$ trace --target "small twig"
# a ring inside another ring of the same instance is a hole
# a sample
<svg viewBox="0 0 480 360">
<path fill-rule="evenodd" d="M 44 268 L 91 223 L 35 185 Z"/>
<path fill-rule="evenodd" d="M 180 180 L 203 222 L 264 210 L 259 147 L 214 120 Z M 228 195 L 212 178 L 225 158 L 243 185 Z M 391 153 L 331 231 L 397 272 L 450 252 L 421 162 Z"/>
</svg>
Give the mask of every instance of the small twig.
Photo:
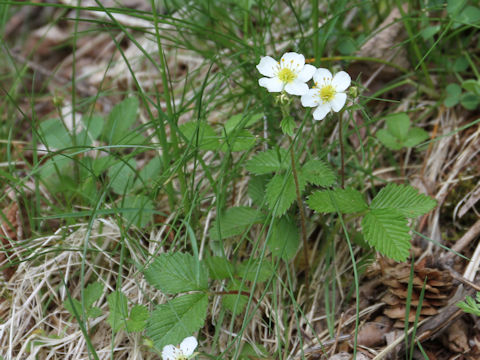
<svg viewBox="0 0 480 360">
<path fill-rule="evenodd" d="M 300 214 L 301 221 L 302 235 L 303 247 L 304 251 L 305 263 L 305 280 L 307 299 L 309 292 L 309 262 L 307 242 L 307 235 L 305 214 L 301 197 L 297 171 L 296 168 L 294 149 L 294 142 L 291 136 L 289 136 L 290 142 L 290 149 L 291 159 L 292 171 L 294 178 L 297 202 Z"/>
</svg>

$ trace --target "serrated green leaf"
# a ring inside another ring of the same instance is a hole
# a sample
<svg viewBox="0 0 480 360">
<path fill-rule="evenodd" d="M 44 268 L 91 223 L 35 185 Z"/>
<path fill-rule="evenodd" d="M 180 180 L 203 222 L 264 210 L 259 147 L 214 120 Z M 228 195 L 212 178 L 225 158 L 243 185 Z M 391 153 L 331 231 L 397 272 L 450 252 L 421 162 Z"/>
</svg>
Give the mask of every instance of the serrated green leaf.
<svg viewBox="0 0 480 360">
<path fill-rule="evenodd" d="M 270 278 L 274 271 L 272 264 L 268 260 L 264 258 L 265 259 L 250 259 L 238 265 L 236 273 L 239 278 L 251 281 L 262 282 L 266 281 Z"/>
<path fill-rule="evenodd" d="M 288 156 L 287 150 L 279 148 L 280 149 L 271 149 L 257 154 L 248 161 L 247 160 L 246 167 L 247 171 L 256 175 L 260 175 L 267 174 L 280 171 L 285 170 L 289 168 Z"/>
<path fill-rule="evenodd" d="M 264 203 L 265 193 L 266 186 L 270 178 L 267 174 L 267 176 L 263 175 L 264 176 L 251 176 L 248 183 L 248 188 L 247 192 L 249 197 L 250 197 L 254 204 L 260 207 Z"/>
<path fill-rule="evenodd" d="M 407 219 L 399 212 L 393 209 L 373 209 L 366 214 L 362 221 L 362 231 L 366 241 L 380 253 L 388 257 L 397 261 L 405 261 L 409 255 L 410 243 L 411 238 L 409 232 L 409 228 L 407 224 Z"/>
<path fill-rule="evenodd" d="M 364 199 L 363 195 L 358 191 L 352 188 L 348 187 L 344 189 L 338 188 L 331 190 L 325 190 L 317 191 L 310 195 L 307 201 L 308 206 L 317 212 L 326 213 L 333 213 L 338 211 L 344 214 L 348 214 L 360 212 L 368 209 L 368 206 Z"/>
<path fill-rule="evenodd" d="M 420 128 L 415 127 L 410 129 L 407 138 L 404 143 L 405 148 L 406 147 L 413 147 L 428 139 L 429 137 L 429 133 L 424 130 Z"/>
<path fill-rule="evenodd" d="M 281 258 L 287 261 L 293 258 L 297 252 L 299 247 L 299 235 L 298 226 L 295 221 L 287 217 L 282 217 L 274 222 L 271 235 L 266 242 L 273 255 Z"/>
<path fill-rule="evenodd" d="M 224 152 L 230 151 L 233 152 L 245 151 L 251 149 L 255 144 L 256 140 L 255 136 L 245 129 L 239 129 L 241 130 L 236 130 L 229 134 L 225 137 L 221 138 L 221 142 L 220 150 Z"/>
<path fill-rule="evenodd" d="M 97 307 L 92 307 L 88 309 L 86 313 L 88 318 L 95 318 L 101 316 L 103 313 L 101 309 Z"/>
<path fill-rule="evenodd" d="M 295 181 L 292 173 L 286 173 L 282 174 L 276 174 L 269 182 L 266 187 L 266 192 L 265 194 L 268 206 L 270 210 L 275 210 L 274 216 L 278 217 L 283 215 L 290 207 L 296 199 Z M 298 174 L 299 188 L 301 194 L 305 188 L 306 184 L 305 178 L 304 180 L 300 173 Z"/>
<path fill-rule="evenodd" d="M 287 116 L 281 120 L 280 126 L 282 130 L 283 133 L 290 136 L 293 136 L 295 132 L 296 124 L 293 117 L 289 116 Z"/>
<path fill-rule="evenodd" d="M 103 130 L 103 139 L 109 144 L 118 144 L 122 142 L 126 136 L 131 136 L 132 131 L 128 131 L 137 118 L 138 103 L 138 99 L 134 97 L 130 97 L 125 99 L 113 107 L 113 108 L 109 115 Z"/>
<path fill-rule="evenodd" d="M 328 164 L 323 161 L 315 159 L 312 159 L 305 163 L 301 170 L 303 178 L 309 183 L 319 186 L 323 186 L 325 187 L 330 186 L 334 184 L 336 180 L 336 176 L 335 174 Z"/>
<path fill-rule="evenodd" d="M 136 167 L 136 163 L 134 159 L 130 159 L 124 163 L 124 161 L 118 162 L 110 166 L 107 173 L 110 179 L 110 185 L 113 191 L 117 194 L 121 195 L 130 193 L 132 191 L 136 176 L 137 176 Z"/>
<path fill-rule="evenodd" d="M 394 209 L 401 213 L 404 216 L 408 218 L 415 218 L 428 212 L 436 206 L 436 201 L 428 196 L 419 193 L 414 187 L 407 185 L 399 185 L 391 183 L 385 187 L 375 196 L 370 205 L 370 209 Z"/>
<path fill-rule="evenodd" d="M 95 301 L 97 301 L 102 295 L 104 290 L 104 286 L 101 283 L 97 282 L 93 282 L 86 287 L 84 293 L 84 301 L 85 307 L 91 307 Z"/>
<path fill-rule="evenodd" d="M 247 115 L 243 114 L 238 114 L 234 115 L 229 119 L 225 123 L 224 127 L 227 134 L 231 133 L 232 131 L 251 127 L 253 125 L 262 119 L 264 115 L 263 113 L 258 113 L 254 114 Z"/>
<path fill-rule="evenodd" d="M 126 328 L 128 332 L 140 332 L 144 330 L 146 326 L 149 317 L 149 313 L 147 307 L 142 305 L 136 305 L 132 307 L 130 312 L 129 317 L 126 322 Z"/>
<path fill-rule="evenodd" d="M 150 316 L 147 323 L 147 336 L 152 339 L 156 348 L 160 350 L 166 345 L 179 343 L 186 337 L 190 336 L 204 325 L 208 304 L 208 295 L 204 293 L 193 293 L 184 295 L 176 298 L 164 304 L 157 306 Z"/>
<path fill-rule="evenodd" d="M 261 223 L 265 220 L 265 215 L 256 209 L 248 207 L 234 207 L 226 210 L 224 214 L 219 215 L 217 219 L 212 224 L 209 233 L 212 240 L 218 240 L 242 234 L 245 230 L 253 224 Z"/>
<path fill-rule="evenodd" d="M 140 228 L 144 228 L 153 218 L 153 212 L 154 208 L 150 197 L 149 197 L 142 194 L 138 195 L 128 195 L 123 198 L 122 207 L 123 211 L 122 213 L 123 217 L 127 220 L 129 224 L 132 224 Z"/>
<path fill-rule="evenodd" d="M 387 128 L 391 135 L 392 135 L 400 141 L 404 141 L 406 139 L 408 132 L 411 123 L 409 117 L 406 113 L 395 113 L 387 116 L 386 121 Z"/>
<path fill-rule="evenodd" d="M 226 258 L 217 256 L 214 256 L 205 258 L 205 261 L 209 269 L 210 278 L 218 280 L 225 279 L 229 279 L 233 277 L 234 273 L 234 268 L 232 264 Z"/>
<path fill-rule="evenodd" d="M 218 137 L 212 127 L 204 122 L 192 121 L 193 122 L 188 122 L 180 126 L 179 129 L 183 134 L 194 146 L 198 146 L 202 150 L 217 150 L 220 145 Z"/>
<path fill-rule="evenodd" d="M 388 131 L 384 129 L 381 129 L 377 131 L 376 136 L 381 143 L 388 148 L 392 150 L 398 150 L 402 148 L 403 147 L 403 143 Z"/>
<path fill-rule="evenodd" d="M 120 291 L 115 291 L 107 296 L 107 300 L 109 307 L 110 312 L 108 318 L 107 316 L 107 321 L 112 328 L 113 332 L 117 332 L 125 326 L 127 317 L 128 316 L 127 299 L 125 295 Z"/>
<path fill-rule="evenodd" d="M 239 291 L 249 291 L 245 284 L 242 287 L 241 281 L 235 280 L 232 282 L 231 280 L 227 288 L 227 291 L 238 291 L 238 294 L 227 294 L 222 296 L 222 305 L 229 311 L 235 315 L 241 314 L 244 310 L 248 302 L 248 298 L 246 295 L 242 295 Z"/>
<path fill-rule="evenodd" d="M 173 294 L 197 290 L 208 290 L 208 271 L 203 262 L 196 259 L 191 255 L 186 253 L 175 252 L 173 253 L 165 253 L 158 255 L 152 263 L 144 272 L 145 277 L 148 283 L 152 285 L 166 294 Z"/>
</svg>

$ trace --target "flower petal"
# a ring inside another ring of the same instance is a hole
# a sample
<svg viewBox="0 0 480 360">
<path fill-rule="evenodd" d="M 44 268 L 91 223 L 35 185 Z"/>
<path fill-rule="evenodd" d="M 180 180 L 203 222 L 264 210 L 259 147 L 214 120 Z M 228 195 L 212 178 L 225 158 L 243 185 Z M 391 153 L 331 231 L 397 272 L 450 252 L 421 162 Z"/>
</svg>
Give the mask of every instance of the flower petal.
<svg viewBox="0 0 480 360">
<path fill-rule="evenodd" d="M 300 96 L 305 94 L 309 91 L 308 85 L 304 82 L 298 79 L 295 80 L 285 85 L 285 91 L 290 94 L 292 95 L 296 95 Z"/>
<path fill-rule="evenodd" d="M 274 77 L 277 72 L 278 72 L 279 66 L 278 62 L 276 60 L 269 56 L 264 56 L 266 57 L 262 57 L 259 63 L 256 67 L 261 74 L 268 77 Z"/>
<path fill-rule="evenodd" d="M 313 75 L 314 82 L 315 82 L 318 87 L 322 86 L 326 84 L 330 84 L 330 83 L 332 79 L 332 75 L 330 71 L 324 68 L 318 68 L 314 74 Z"/>
<path fill-rule="evenodd" d="M 337 112 L 341 110 L 345 104 L 347 96 L 345 93 L 337 93 L 331 101 L 330 104 L 333 110 L 333 111 Z"/>
<path fill-rule="evenodd" d="M 314 107 L 319 105 L 320 101 L 318 97 L 318 89 L 309 89 L 308 92 L 301 97 L 301 102 L 304 107 Z"/>
<path fill-rule="evenodd" d="M 307 63 L 299 73 L 297 78 L 305 82 L 309 81 L 312 77 L 316 70 L 317 69 L 313 66 L 308 64 Z"/>
<path fill-rule="evenodd" d="M 264 78 L 259 79 L 259 85 L 266 88 L 270 92 L 280 92 L 282 91 L 284 87 L 284 82 L 280 81 L 278 77 L 268 78 L 264 77 Z"/>
<path fill-rule="evenodd" d="M 320 120 L 324 119 L 326 115 L 330 112 L 330 104 L 328 103 L 324 103 L 317 107 L 313 113 L 313 116 L 315 120 Z"/>
<path fill-rule="evenodd" d="M 198 342 L 196 338 L 192 336 L 186 338 L 181 342 L 180 347 L 184 355 L 188 357 L 193 354 L 198 344 Z"/>
<path fill-rule="evenodd" d="M 350 85 L 351 81 L 349 74 L 344 71 L 339 71 L 334 77 L 332 81 L 332 84 L 338 93 L 346 90 Z"/>
<path fill-rule="evenodd" d="M 280 62 L 280 66 L 283 67 L 287 67 L 298 72 L 304 67 L 305 63 L 305 57 L 301 54 L 300 54 L 293 52 L 288 52 L 283 55 Z"/>
<path fill-rule="evenodd" d="M 176 360 L 177 356 L 180 350 L 173 345 L 167 345 L 163 348 L 162 352 L 162 356 L 163 360 Z"/>
</svg>

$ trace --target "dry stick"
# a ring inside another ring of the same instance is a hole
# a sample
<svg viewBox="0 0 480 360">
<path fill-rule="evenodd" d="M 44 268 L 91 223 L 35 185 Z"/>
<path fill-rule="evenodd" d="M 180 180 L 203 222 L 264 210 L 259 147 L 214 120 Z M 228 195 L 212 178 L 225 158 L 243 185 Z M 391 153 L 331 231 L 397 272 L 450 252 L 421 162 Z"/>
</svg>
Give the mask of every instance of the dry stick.
<svg viewBox="0 0 480 360">
<path fill-rule="evenodd" d="M 297 202 L 299 209 L 301 220 L 302 236 L 304 252 L 305 261 L 306 265 L 305 268 L 306 290 L 307 300 L 309 293 L 309 263 L 307 243 L 307 238 L 306 223 L 305 214 L 301 197 L 299 184 L 298 177 L 296 169 L 294 149 L 294 142 L 291 136 L 289 136 L 290 142 L 290 150 L 291 158 L 292 172 L 294 177 L 296 194 L 297 198 Z"/>
</svg>

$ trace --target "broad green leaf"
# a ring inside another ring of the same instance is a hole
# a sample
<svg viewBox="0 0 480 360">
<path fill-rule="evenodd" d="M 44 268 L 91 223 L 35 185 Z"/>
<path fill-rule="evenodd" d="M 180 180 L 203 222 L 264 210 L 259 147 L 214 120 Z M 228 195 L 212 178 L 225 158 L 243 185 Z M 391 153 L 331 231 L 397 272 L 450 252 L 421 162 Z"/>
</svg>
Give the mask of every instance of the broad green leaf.
<svg viewBox="0 0 480 360">
<path fill-rule="evenodd" d="M 92 282 L 94 283 L 89 284 L 84 291 L 84 303 L 86 307 L 91 307 L 95 301 L 96 301 L 100 298 L 103 293 L 104 289 L 104 287 L 101 283 L 97 282 Z"/>
<path fill-rule="evenodd" d="M 162 158 L 158 156 L 153 158 L 138 172 L 138 176 L 134 183 L 133 190 L 139 190 L 144 188 L 153 184 L 155 180 L 160 176 L 162 169 Z"/>
<path fill-rule="evenodd" d="M 453 18 L 455 18 L 459 13 L 464 6 L 466 2 L 466 0 L 448 0 L 447 3 L 447 13 Z"/>
<path fill-rule="evenodd" d="M 194 147 L 197 146 L 202 150 L 217 150 L 220 145 L 217 134 L 215 132 L 212 127 L 203 121 L 191 121 L 193 122 L 188 122 L 180 126 L 179 129 L 188 140 Z"/>
<path fill-rule="evenodd" d="M 233 266 L 231 262 L 226 259 L 227 258 L 217 256 L 213 256 L 205 258 L 205 261 L 209 269 L 209 274 L 212 279 L 220 280 L 223 279 L 229 279 L 233 277 L 235 271 Z"/>
<path fill-rule="evenodd" d="M 266 185 L 269 179 L 269 176 L 261 175 L 263 176 L 251 176 L 248 183 L 248 189 L 247 191 L 248 195 L 252 200 L 254 204 L 260 207 L 263 203 L 265 198 L 265 193 Z"/>
<path fill-rule="evenodd" d="M 291 116 L 287 116 L 281 120 L 280 125 L 281 128 L 283 133 L 290 136 L 293 136 L 295 132 L 296 124 L 293 117 Z"/>
<path fill-rule="evenodd" d="M 467 56 L 461 56 L 456 58 L 453 66 L 453 70 L 457 72 L 461 72 L 467 70 L 469 66 L 469 63 L 467 58 L 465 57 Z"/>
<path fill-rule="evenodd" d="M 409 147 L 413 147 L 428 139 L 429 137 L 429 133 L 424 130 L 420 128 L 414 127 L 409 130 L 408 136 L 404 143 L 404 146 Z"/>
<path fill-rule="evenodd" d="M 58 150 L 68 148 L 75 146 L 90 146 L 92 143 L 92 139 L 90 138 L 85 130 L 81 130 L 83 123 L 79 123 L 79 130 L 74 138 L 73 135 L 73 131 L 68 130 L 60 119 L 56 118 L 49 119 L 40 123 L 39 127 L 39 131 L 42 137 L 44 144 L 51 150 Z"/>
<path fill-rule="evenodd" d="M 263 113 L 258 113 L 254 114 L 247 115 L 243 114 L 238 114 L 234 115 L 228 120 L 226 122 L 224 126 L 227 134 L 231 133 L 232 131 L 251 127 L 253 125 L 262 119 L 264 115 Z"/>
<path fill-rule="evenodd" d="M 224 307 L 235 315 L 241 314 L 244 310 L 248 302 L 249 298 L 245 295 L 239 294 L 228 294 L 222 296 L 222 304 Z M 248 292 L 249 289 L 245 285 L 241 286 L 241 281 L 234 280 L 232 284 L 232 280 L 227 287 L 227 291 L 244 291 Z"/>
<path fill-rule="evenodd" d="M 246 167 L 247 171 L 256 175 L 261 175 L 280 171 L 285 170 L 289 168 L 289 162 L 287 150 L 279 148 L 280 149 L 271 149 L 257 154 L 248 161 L 247 160 Z"/>
<path fill-rule="evenodd" d="M 317 212 L 326 213 L 333 213 L 339 211 L 340 213 L 347 214 L 361 212 L 369 208 L 364 199 L 362 193 L 352 188 L 348 187 L 344 189 L 338 188 L 331 190 L 325 190 L 317 191 L 310 195 L 307 201 L 308 206 Z"/>
<path fill-rule="evenodd" d="M 383 145 L 392 150 L 400 150 L 403 146 L 403 142 L 391 134 L 388 130 L 384 129 L 381 129 L 377 131 L 376 136 Z"/>
<path fill-rule="evenodd" d="M 122 212 L 123 217 L 130 223 L 140 228 L 143 228 L 152 220 L 154 207 L 151 199 L 147 196 L 141 194 L 139 195 L 128 195 L 123 198 L 122 207 L 123 211 Z"/>
<path fill-rule="evenodd" d="M 173 253 L 165 253 L 158 255 L 152 263 L 144 272 L 145 277 L 148 283 L 152 285 L 166 294 L 173 294 L 197 290 L 208 290 L 208 271 L 203 262 L 197 260 L 192 255 L 185 253 L 175 252 Z"/>
<path fill-rule="evenodd" d="M 336 180 L 336 176 L 328 164 L 320 160 L 313 159 L 304 164 L 301 170 L 303 178 L 309 183 L 316 185 L 325 187 L 330 186 L 334 184 Z"/>
<path fill-rule="evenodd" d="M 186 337 L 190 336 L 204 325 L 208 306 L 208 295 L 205 293 L 194 293 L 184 295 L 176 298 L 164 304 L 158 306 L 151 314 L 147 324 L 147 336 L 152 339 L 156 348 L 160 350 L 166 345 L 173 344 L 178 344 Z"/>
<path fill-rule="evenodd" d="M 454 106 L 458 104 L 460 100 L 460 98 L 459 97 L 449 96 L 445 98 L 444 103 L 445 107 L 449 108 Z"/>
<path fill-rule="evenodd" d="M 395 209 L 404 216 L 410 218 L 415 218 L 428 212 L 436 206 L 436 201 L 428 196 L 419 193 L 414 187 L 407 185 L 399 185 L 391 183 L 385 187 L 375 196 L 370 205 L 370 209 Z"/>
<path fill-rule="evenodd" d="M 480 97 L 475 94 L 471 93 L 464 93 L 460 98 L 460 102 L 462 106 L 466 109 L 471 111 L 476 110 L 480 102 Z"/>
<path fill-rule="evenodd" d="M 48 160 L 41 166 L 40 173 L 40 178 L 43 183 L 48 187 L 55 187 L 55 191 L 60 191 L 65 190 L 66 186 L 66 182 L 70 181 L 73 176 L 73 161 L 69 158 L 65 156 L 61 155 L 57 155 Z"/>
<path fill-rule="evenodd" d="M 462 87 L 467 91 L 473 93 L 478 96 L 480 96 L 480 82 L 477 80 L 470 79 L 463 82 L 462 83 Z"/>
<path fill-rule="evenodd" d="M 125 326 L 128 315 L 127 300 L 126 296 L 120 291 L 115 291 L 107 296 L 107 300 L 109 307 L 109 315 L 107 321 L 112 328 L 113 332 L 117 332 Z"/>
<path fill-rule="evenodd" d="M 287 217 L 282 217 L 274 222 L 271 235 L 266 242 L 273 255 L 281 258 L 287 261 L 293 258 L 298 251 L 299 243 L 299 237 L 298 224 L 293 220 Z"/>
<path fill-rule="evenodd" d="M 256 141 L 256 137 L 247 130 L 241 129 L 232 132 L 225 137 L 221 138 L 221 142 L 220 150 L 224 152 L 230 151 L 235 152 L 244 151 L 248 150 L 254 146 Z"/>
<path fill-rule="evenodd" d="M 446 91 L 450 96 L 455 97 L 459 97 L 462 91 L 460 85 L 459 85 L 455 83 L 452 83 L 448 85 L 447 84 Z"/>
<path fill-rule="evenodd" d="M 296 199 L 296 194 L 295 181 L 292 173 L 285 173 L 283 174 L 276 174 L 266 186 L 266 196 L 267 204 L 270 210 L 275 210 L 274 215 L 278 217 L 283 215 L 290 207 Z M 301 194 L 305 188 L 306 183 L 300 173 L 298 174 L 299 188 Z"/>
<path fill-rule="evenodd" d="M 409 232 L 409 228 L 407 224 L 407 220 L 403 214 L 393 209 L 373 209 L 366 214 L 362 220 L 362 231 L 367 242 L 379 252 L 384 255 L 397 261 L 405 261 L 409 255 L 410 243 L 411 238 Z"/>
<path fill-rule="evenodd" d="M 428 40 L 432 38 L 434 35 L 440 31 L 441 27 L 440 25 L 433 25 L 427 27 L 420 32 L 421 35 L 424 40 Z"/>
<path fill-rule="evenodd" d="M 461 12 L 455 19 L 457 21 L 466 24 L 478 25 L 480 21 L 480 8 L 473 6 L 468 5 L 465 9 L 464 8 Z"/>
<path fill-rule="evenodd" d="M 245 230 L 253 224 L 264 222 L 265 216 L 259 210 L 249 207 L 234 207 L 226 210 L 225 213 L 219 215 L 217 219 L 212 223 L 209 234 L 212 240 L 222 239 L 242 234 Z"/>
<path fill-rule="evenodd" d="M 128 318 L 126 322 L 126 328 L 128 332 L 140 332 L 144 330 L 146 326 L 149 317 L 149 313 L 147 307 L 142 305 L 134 305 L 131 310 Z"/>
<path fill-rule="evenodd" d="M 268 260 L 264 258 L 265 259 L 250 259 L 238 265 L 236 273 L 239 278 L 251 281 L 261 282 L 265 282 L 271 277 L 274 272 L 274 269 L 272 265 Z"/>
<path fill-rule="evenodd" d="M 134 97 L 130 97 L 125 99 L 121 102 L 114 106 L 108 117 L 107 122 L 104 127 L 103 132 L 103 139 L 109 143 L 107 144 L 118 144 L 123 143 L 124 139 L 131 134 L 130 127 L 133 125 L 137 118 L 138 103 L 138 99 Z"/>
<path fill-rule="evenodd" d="M 137 175 L 136 167 L 136 163 L 134 159 L 130 159 L 126 162 L 122 161 L 118 162 L 109 167 L 108 171 L 108 175 L 110 179 L 110 185 L 113 191 L 117 194 L 121 195 L 130 193 L 133 188 L 134 183 Z"/>
<path fill-rule="evenodd" d="M 401 141 L 403 141 L 406 139 L 411 122 L 407 114 L 405 113 L 398 113 L 389 115 L 386 119 L 386 123 L 389 133 Z"/>
</svg>

